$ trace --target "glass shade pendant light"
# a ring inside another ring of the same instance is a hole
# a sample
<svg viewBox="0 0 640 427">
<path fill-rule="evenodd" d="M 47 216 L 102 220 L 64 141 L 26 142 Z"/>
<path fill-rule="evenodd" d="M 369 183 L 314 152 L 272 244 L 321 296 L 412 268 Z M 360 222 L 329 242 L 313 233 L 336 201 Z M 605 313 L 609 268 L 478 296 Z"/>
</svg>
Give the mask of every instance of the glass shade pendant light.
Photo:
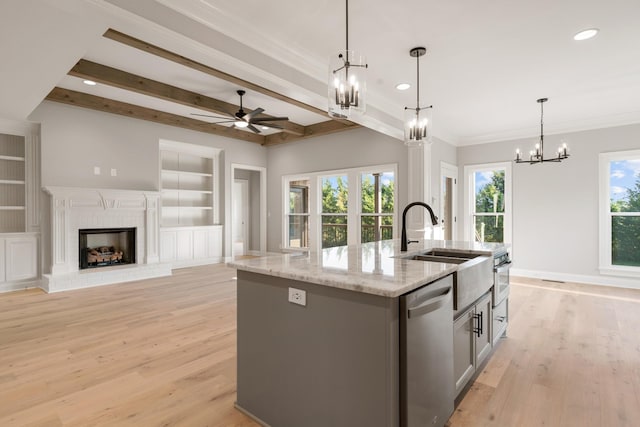
<svg viewBox="0 0 640 427">
<path fill-rule="evenodd" d="M 433 106 L 424 107 L 420 107 L 419 62 L 419 58 L 426 54 L 426 48 L 422 47 L 417 47 L 410 50 L 410 56 L 416 58 L 417 66 L 416 104 L 416 108 L 405 107 L 404 134 L 404 140 L 406 145 L 411 146 L 419 146 L 432 143 L 432 116 Z"/>
<path fill-rule="evenodd" d="M 366 109 L 366 71 L 368 66 L 365 57 L 356 51 L 349 50 L 348 33 L 348 0 L 345 0 L 346 4 L 346 49 L 330 57 L 329 70 L 328 97 L 328 114 L 332 117 L 344 119 L 348 118 L 353 112 L 364 113 Z"/>
<path fill-rule="evenodd" d="M 545 158 L 544 155 L 544 145 L 543 122 L 543 104 L 548 101 L 548 98 L 541 98 L 536 101 L 540 104 L 541 110 L 540 128 L 541 130 L 539 142 L 535 146 L 533 150 L 530 150 L 528 160 L 522 158 L 522 154 L 519 148 L 516 151 L 515 163 L 524 163 L 533 164 L 547 162 L 560 162 L 569 157 L 567 144 L 563 142 L 558 148 L 557 153 L 557 157 Z"/>
</svg>

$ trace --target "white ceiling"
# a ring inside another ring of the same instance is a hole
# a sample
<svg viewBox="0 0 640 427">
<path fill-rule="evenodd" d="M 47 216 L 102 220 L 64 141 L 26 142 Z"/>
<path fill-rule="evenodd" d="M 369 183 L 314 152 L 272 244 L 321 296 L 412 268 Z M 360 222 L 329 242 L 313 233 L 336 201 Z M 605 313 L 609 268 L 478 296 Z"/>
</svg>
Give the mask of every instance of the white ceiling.
<svg viewBox="0 0 640 427">
<path fill-rule="evenodd" d="M 539 97 L 550 98 L 545 107 L 545 132 L 554 133 L 640 122 L 640 0 L 541 0 L 534 2 L 506 0 L 481 1 L 473 0 L 440 1 L 432 0 L 350 0 L 349 47 L 365 53 L 368 59 L 368 114 L 353 121 L 399 138 L 404 105 L 415 107 L 416 60 L 407 54 L 412 47 L 425 46 L 429 52 L 421 60 L 421 101 L 434 105 L 434 133 L 443 140 L 461 145 L 532 136 L 539 132 Z M 75 79 L 64 75 L 80 57 L 237 104 L 236 86 L 100 37 L 106 28 L 112 28 L 325 110 L 328 55 L 345 48 L 345 0 L 279 1 L 174 0 L 68 0 L 62 4 L 53 0 L 11 0 L 0 5 L 2 48 L 18 59 L 26 54 L 13 45 L 5 46 L 11 28 L 20 33 L 30 57 L 45 54 L 48 66 L 39 88 L 32 88 L 27 102 L 15 92 L 27 86 L 18 82 L 6 86 L 15 98 L 34 108 L 53 85 L 86 91 Z M 248 108 L 263 107 L 269 115 L 286 115 L 299 124 L 308 125 L 327 118 L 249 91 L 244 102 Z M 94 88 L 98 95 L 185 115 L 195 111 L 113 88 Z M 597 26 L 602 32 L 592 40 L 577 42 L 571 38 L 578 30 Z M 399 82 L 409 82 L 414 86 L 404 93 L 393 88 Z M 7 111 L 6 99 L 0 101 L 0 114 Z M 58 18 L 55 27 L 49 22 L 48 15 Z M 32 26 L 46 28 L 48 34 L 33 30 Z M 39 14 L 28 14 L 37 2 Z M 10 76 L 20 81 L 20 70 Z"/>
</svg>

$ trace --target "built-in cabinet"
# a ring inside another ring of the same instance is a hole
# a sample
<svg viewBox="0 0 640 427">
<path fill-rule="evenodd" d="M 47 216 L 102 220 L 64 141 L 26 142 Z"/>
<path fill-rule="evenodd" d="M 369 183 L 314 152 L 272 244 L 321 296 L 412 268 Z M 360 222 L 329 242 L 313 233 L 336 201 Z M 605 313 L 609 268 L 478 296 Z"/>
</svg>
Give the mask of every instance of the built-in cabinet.
<svg viewBox="0 0 640 427">
<path fill-rule="evenodd" d="M 488 292 L 465 311 L 454 321 L 454 364 L 455 392 L 457 396 L 473 376 L 478 368 L 491 352 L 493 342 L 491 330 L 493 324 L 491 292 Z"/>
<path fill-rule="evenodd" d="M 40 240 L 40 224 L 39 199 L 40 195 L 39 162 L 39 126 L 30 124 L 0 120 L 0 292 L 39 286 L 40 282 L 39 244 Z"/>
<path fill-rule="evenodd" d="M 36 286 L 40 274 L 38 266 L 38 258 L 39 237 L 38 233 L 8 233 L 4 234 L 0 234 L 0 292 L 20 289 Z"/>
<path fill-rule="evenodd" d="M 176 267 L 195 265 L 222 261 L 222 226 L 211 226 L 207 227 L 162 227 L 160 234 L 160 244 L 161 262 L 172 262 Z"/>
<path fill-rule="evenodd" d="M 164 262 L 171 262 L 176 267 L 218 262 L 222 261 L 222 227 L 219 223 L 218 182 L 218 165 L 219 149 L 171 141 L 160 141 L 161 218 L 160 241 L 160 259 Z"/>
</svg>

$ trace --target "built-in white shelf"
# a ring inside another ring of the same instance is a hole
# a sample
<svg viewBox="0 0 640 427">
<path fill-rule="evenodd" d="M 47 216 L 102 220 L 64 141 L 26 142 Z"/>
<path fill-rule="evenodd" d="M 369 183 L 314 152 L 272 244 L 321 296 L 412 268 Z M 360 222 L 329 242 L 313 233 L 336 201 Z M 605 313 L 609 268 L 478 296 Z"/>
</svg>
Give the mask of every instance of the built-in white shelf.
<svg viewBox="0 0 640 427">
<path fill-rule="evenodd" d="M 180 192 L 184 193 L 203 194 L 213 194 L 213 191 L 209 190 L 191 190 L 172 188 L 163 188 L 162 192 L 176 192 L 180 193 Z"/>
<path fill-rule="evenodd" d="M 0 233 L 26 232 L 26 198 L 27 186 L 25 146 L 25 137 L 16 135 L 0 134 Z"/>
<path fill-rule="evenodd" d="M 212 173 L 204 172 L 199 172 L 185 171 L 170 169 L 162 169 L 162 173 L 165 174 L 176 174 L 186 176 L 195 176 L 212 177 L 213 175 Z"/>
<path fill-rule="evenodd" d="M 0 155 L 0 160 L 19 161 L 24 162 L 26 158 L 22 157 L 12 156 L 4 155 Z"/>
<path fill-rule="evenodd" d="M 200 226 L 213 226 L 216 222 L 217 195 L 216 188 L 217 182 L 215 178 L 218 155 L 218 150 L 206 147 L 167 141 L 162 141 L 160 145 L 161 216 L 161 227 L 168 227 L 183 226 L 187 227 Z"/>
</svg>

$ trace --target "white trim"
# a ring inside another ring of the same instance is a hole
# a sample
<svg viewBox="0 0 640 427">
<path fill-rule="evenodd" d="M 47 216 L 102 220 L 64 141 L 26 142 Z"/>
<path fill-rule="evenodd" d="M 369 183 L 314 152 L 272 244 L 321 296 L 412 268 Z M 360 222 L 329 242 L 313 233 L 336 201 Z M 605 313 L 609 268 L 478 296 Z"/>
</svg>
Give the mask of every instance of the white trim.
<svg viewBox="0 0 640 427">
<path fill-rule="evenodd" d="M 549 280 L 605 286 L 611 286 L 634 289 L 640 289 L 640 282 L 636 279 L 625 278 L 619 277 L 591 275 L 584 275 L 552 272 L 511 268 L 510 273 L 511 276 L 517 276 Z"/>
</svg>

